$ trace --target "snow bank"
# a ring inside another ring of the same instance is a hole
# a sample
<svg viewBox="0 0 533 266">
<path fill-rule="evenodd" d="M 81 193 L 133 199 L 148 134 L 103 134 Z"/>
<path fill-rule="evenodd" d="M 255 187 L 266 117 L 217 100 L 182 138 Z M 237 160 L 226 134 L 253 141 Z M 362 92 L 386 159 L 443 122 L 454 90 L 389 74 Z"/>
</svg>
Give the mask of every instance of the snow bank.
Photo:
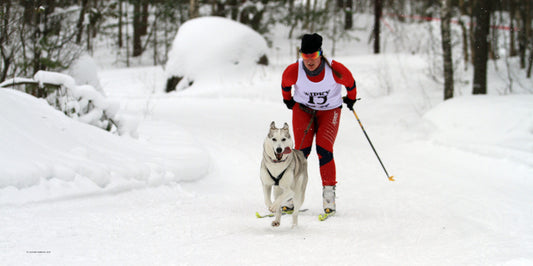
<svg viewBox="0 0 533 266">
<path fill-rule="evenodd" d="M 177 87 L 178 90 L 188 87 L 191 82 L 195 84 L 207 82 L 211 85 L 222 83 L 229 83 L 241 80 L 247 80 L 251 79 L 258 67 L 257 63 L 263 55 L 267 55 L 267 44 L 264 38 L 247 26 L 231 20 L 219 17 L 202 17 L 185 22 L 180 28 L 173 43 L 165 69 L 167 78 L 176 77 L 183 78 Z"/>
<path fill-rule="evenodd" d="M 424 118 L 437 128 L 433 135 L 434 139 L 440 143 L 444 143 L 490 156 L 507 158 L 525 163 L 533 167 L 533 95 L 510 95 L 508 96 L 468 96 L 451 99 L 439 105 L 427 113 Z"/>
<path fill-rule="evenodd" d="M 209 160 L 203 151 L 192 139 L 185 134 L 180 137 L 184 142 L 174 147 L 163 147 L 125 137 L 120 137 L 95 127 L 75 121 L 49 106 L 45 101 L 15 90 L 1 89 L 0 94 L 0 111 L 3 115 L 0 119 L 0 189 L 0 202 L 15 201 L 19 197 L 23 200 L 46 198 L 52 193 L 69 194 L 100 190 L 104 188 L 128 188 L 135 184 L 152 186 L 186 180 L 194 180 L 206 175 Z M 14 193 L 18 190 L 39 187 L 40 191 L 46 195 L 35 195 L 35 189 L 29 189 L 32 193 Z M 60 184 L 58 190 L 54 192 L 49 191 L 51 184 Z"/>
<path fill-rule="evenodd" d="M 61 111 L 73 119 L 105 129 L 109 131 L 116 131 L 123 132 L 124 130 L 120 128 L 120 123 L 115 117 L 119 107 L 117 103 L 112 102 L 105 98 L 102 92 L 97 91 L 92 85 L 76 85 L 75 79 L 67 74 L 45 71 L 40 70 L 34 76 L 34 80 L 38 82 L 40 87 L 43 87 L 45 83 L 54 84 L 60 87 L 53 92 L 48 94 L 46 99 L 50 105 Z M 136 135 L 133 131 L 131 135 Z"/>
</svg>

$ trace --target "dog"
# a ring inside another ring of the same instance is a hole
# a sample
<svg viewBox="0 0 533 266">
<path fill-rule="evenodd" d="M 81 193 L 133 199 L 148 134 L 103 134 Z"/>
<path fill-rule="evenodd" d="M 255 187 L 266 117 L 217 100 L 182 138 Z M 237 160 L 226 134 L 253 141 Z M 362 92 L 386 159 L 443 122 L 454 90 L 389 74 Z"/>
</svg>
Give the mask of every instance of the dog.
<svg viewBox="0 0 533 266">
<path fill-rule="evenodd" d="M 283 128 L 277 128 L 274 121 L 270 125 L 270 129 L 268 134 L 263 143 L 263 157 L 261 163 L 260 174 L 263 190 L 265 203 L 268 209 L 275 214 L 275 218 L 271 225 L 274 227 L 280 226 L 280 221 L 282 213 L 281 205 L 292 198 L 294 207 L 292 215 L 293 222 L 292 227 L 296 227 L 298 223 L 298 213 L 304 201 L 306 188 L 308 180 L 307 164 L 307 160 L 301 151 L 293 149 L 293 141 L 290 134 L 288 124 L 285 122 Z M 271 201 L 272 191 L 274 187 L 274 202 Z"/>
</svg>

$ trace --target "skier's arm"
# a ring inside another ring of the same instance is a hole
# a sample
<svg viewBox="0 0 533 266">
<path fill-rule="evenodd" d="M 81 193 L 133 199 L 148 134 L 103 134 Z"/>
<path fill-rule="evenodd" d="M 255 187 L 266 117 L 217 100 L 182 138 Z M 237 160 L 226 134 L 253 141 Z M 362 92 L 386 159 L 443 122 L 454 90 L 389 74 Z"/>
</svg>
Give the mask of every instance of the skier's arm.
<svg viewBox="0 0 533 266">
<path fill-rule="evenodd" d="M 357 95 L 356 83 L 354 78 L 351 72 L 342 64 L 334 60 L 333 60 L 331 65 L 332 69 L 341 75 L 334 75 L 335 80 L 336 82 L 345 86 L 347 90 L 347 97 L 352 100 L 356 99 Z"/>
<path fill-rule="evenodd" d="M 286 68 L 284 72 L 283 72 L 281 85 L 282 89 L 282 95 L 284 100 L 290 100 L 292 97 L 292 86 L 296 83 L 298 76 L 298 63 L 293 63 Z"/>
</svg>

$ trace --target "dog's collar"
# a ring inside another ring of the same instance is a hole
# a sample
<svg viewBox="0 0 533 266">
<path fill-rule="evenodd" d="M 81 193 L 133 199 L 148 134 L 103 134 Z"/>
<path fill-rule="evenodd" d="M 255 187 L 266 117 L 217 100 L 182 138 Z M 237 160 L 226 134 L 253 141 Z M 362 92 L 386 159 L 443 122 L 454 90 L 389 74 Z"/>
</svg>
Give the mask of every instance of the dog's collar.
<svg viewBox="0 0 533 266">
<path fill-rule="evenodd" d="M 284 159 L 280 160 L 272 159 L 271 157 L 271 161 L 274 163 L 280 163 L 284 162 L 288 160 L 289 156 L 288 156 Z"/>
</svg>

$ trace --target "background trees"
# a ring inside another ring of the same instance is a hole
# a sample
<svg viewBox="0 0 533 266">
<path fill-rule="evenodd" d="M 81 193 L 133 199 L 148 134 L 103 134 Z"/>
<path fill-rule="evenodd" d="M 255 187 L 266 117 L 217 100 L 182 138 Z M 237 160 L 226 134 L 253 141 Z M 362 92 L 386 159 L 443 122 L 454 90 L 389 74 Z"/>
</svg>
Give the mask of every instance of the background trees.
<svg viewBox="0 0 533 266">
<path fill-rule="evenodd" d="M 444 100 L 449 99 L 453 97 L 454 89 L 453 67 L 452 54 L 452 45 L 450 24 L 451 18 L 451 0 L 441 0 L 441 39 L 443 53 L 444 83 Z"/>
<path fill-rule="evenodd" d="M 175 34 L 182 23 L 197 16 L 213 15 L 226 17 L 248 25 L 266 36 L 276 23 L 283 23 L 291 29 L 287 38 L 299 38 L 293 34 L 295 29 L 312 32 L 321 31 L 332 41 L 349 36 L 349 31 L 366 30 L 374 48 L 374 53 L 383 53 L 380 34 L 387 30 L 385 21 L 400 23 L 424 23 L 428 21 L 443 19 L 442 37 L 443 73 L 447 73 L 445 99 L 452 96 L 453 75 L 450 71 L 453 58 L 461 57 L 466 65 L 472 65 L 475 73 L 472 93 L 486 93 L 486 67 L 489 59 L 518 57 L 522 74 L 531 77 L 533 59 L 532 12 L 533 0 L 382 0 L 378 1 L 364 0 L 310 0 L 306 1 L 288 0 L 117 0 L 18 0 L 13 1 L 0 1 L 0 55 L 2 59 L 0 67 L 0 81 L 15 76 L 30 76 L 39 70 L 61 71 L 82 53 L 93 53 L 97 45 L 111 46 L 115 52 L 114 57 L 117 65 L 129 66 L 131 60 L 137 57 L 150 56 L 154 64 L 163 64 Z M 354 18 L 363 14 L 375 16 L 373 28 L 362 29 L 359 25 L 354 25 Z M 447 21 L 452 25 L 460 25 L 462 36 L 460 43 L 454 43 L 448 39 Z M 454 45 L 462 46 L 462 54 L 451 55 Z"/>
</svg>

